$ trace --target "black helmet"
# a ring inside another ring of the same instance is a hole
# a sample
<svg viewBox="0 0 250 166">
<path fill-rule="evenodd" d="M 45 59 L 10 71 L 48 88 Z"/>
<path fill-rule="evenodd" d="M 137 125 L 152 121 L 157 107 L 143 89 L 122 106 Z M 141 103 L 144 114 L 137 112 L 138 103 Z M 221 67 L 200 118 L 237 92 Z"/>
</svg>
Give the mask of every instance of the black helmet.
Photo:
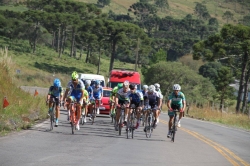
<svg viewBox="0 0 250 166">
<path fill-rule="evenodd" d="M 130 84 L 129 87 L 132 91 L 133 90 L 136 88 L 136 85 L 134 84 Z"/>
</svg>

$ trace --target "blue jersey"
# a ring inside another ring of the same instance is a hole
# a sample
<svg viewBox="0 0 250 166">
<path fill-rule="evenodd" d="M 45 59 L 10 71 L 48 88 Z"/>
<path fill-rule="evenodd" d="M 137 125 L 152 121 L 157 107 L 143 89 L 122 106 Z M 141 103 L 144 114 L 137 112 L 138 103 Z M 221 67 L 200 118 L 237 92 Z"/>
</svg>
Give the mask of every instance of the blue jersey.
<svg viewBox="0 0 250 166">
<path fill-rule="evenodd" d="M 90 86 L 86 89 L 88 93 L 90 99 L 93 98 L 93 88 Z"/>
<path fill-rule="evenodd" d="M 96 99 L 100 99 L 103 93 L 103 89 L 102 86 L 97 87 L 94 85 L 93 87 L 92 85 L 93 91 L 93 97 Z"/>
<path fill-rule="evenodd" d="M 48 94 L 53 96 L 56 97 L 60 97 L 58 96 L 62 95 L 63 91 L 62 92 L 62 87 L 56 88 L 53 86 L 52 85 L 49 89 L 49 93 Z"/>
<path fill-rule="evenodd" d="M 143 95 L 144 96 L 146 92 L 147 91 L 142 90 L 141 92 Z"/>
<path fill-rule="evenodd" d="M 128 95 L 131 101 L 131 103 L 139 103 L 142 99 L 143 101 L 143 96 L 142 92 L 141 92 L 138 90 L 134 91 L 136 92 L 132 92 L 130 91 Z"/>
<path fill-rule="evenodd" d="M 74 96 L 75 98 L 80 99 L 82 96 L 83 95 L 82 92 L 83 91 L 85 87 L 83 83 L 80 79 L 78 79 L 78 83 L 76 87 L 75 88 L 72 81 L 71 81 L 68 83 L 67 88 L 71 93 L 70 96 Z"/>
</svg>

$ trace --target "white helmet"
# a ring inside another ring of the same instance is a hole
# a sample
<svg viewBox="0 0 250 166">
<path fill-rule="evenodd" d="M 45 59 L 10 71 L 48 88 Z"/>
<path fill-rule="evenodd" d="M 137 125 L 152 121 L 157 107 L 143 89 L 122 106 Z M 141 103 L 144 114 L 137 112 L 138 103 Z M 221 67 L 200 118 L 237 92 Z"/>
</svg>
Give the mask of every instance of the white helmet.
<svg viewBox="0 0 250 166">
<path fill-rule="evenodd" d="M 124 81 L 123 85 L 125 86 L 129 86 L 129 81 L 127 80 L 125 81 Z"/>
<path fill-rule="evenodd" d="M 154 85 L 150 85 L 148 88 L 149 93 L 150 92 L 154 92 L 155 90 L 155 86 Z"/>
<path fill-rule="evenodd" d="M 160 87 L 161 86 L 157 83 L 154 84 L 154 85 L 156 89 L 159 89 Z"/>
<path fill-rule="evenodd" d="M 174 90 L 181 90 L 181 86 L 178 84 L 174 84 L 173 89 Z"/>
<path fill-rule="evenodd" d="M 91 83 L 91 80 L 86 80 L 85 84 L 88 85 L 92 84 Z"/>
<path fill-rule="evenodd" d="M 148 85 L 143 85 L 143 89 L 148 89 Z"/>
</svg>

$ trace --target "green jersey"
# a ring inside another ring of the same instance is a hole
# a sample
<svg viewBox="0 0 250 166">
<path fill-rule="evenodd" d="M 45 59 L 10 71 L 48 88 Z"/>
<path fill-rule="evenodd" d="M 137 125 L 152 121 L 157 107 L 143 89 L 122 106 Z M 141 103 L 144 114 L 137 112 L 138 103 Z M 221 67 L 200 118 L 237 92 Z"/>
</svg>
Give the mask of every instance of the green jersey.
<svg viewBox="0 0 250 166">
<path fill-rule="evenodd" d="M 178 92 L 178 93 L 179 94 L 175 95 L 174 91 L 169 97 L 169 100 L 171 100 L 171 107 L 174 105 L 180 107 L 178 108 L 182 108 L 183 107 L 183 103 L 182 102 L 186 100 L 185 97 L 185 96 L 182 92 Z"/>
<path fill-rule="evenodd" d="M 117 86 L 113 88 L 110 94 L 110 101 L 114 95 L 115 97 L 118 91 L 118 86 Z"/>
</svg>

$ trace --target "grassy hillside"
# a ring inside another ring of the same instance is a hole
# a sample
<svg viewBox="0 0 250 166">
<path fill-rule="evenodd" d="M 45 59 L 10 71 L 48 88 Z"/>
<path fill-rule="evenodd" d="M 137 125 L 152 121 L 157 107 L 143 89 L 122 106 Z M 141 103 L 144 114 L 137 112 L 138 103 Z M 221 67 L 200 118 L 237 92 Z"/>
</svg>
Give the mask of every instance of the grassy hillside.
<svg viewBox="0 0 250 166">
<path fill-rule="evenodd" d="M 97 65 L 92 64 L 88 63 L 85 63 L 86 54 L 84 54 L 80 60 L 79 57 L 80 52 L 77 52 L 77 57 L 73 58 L 69 57 L 69 52 L 67 49 L 60 59 L 58 57 L 58 53 L 55 52 L 55 50 L 39 45 L 37 47 L 37 51 L 35 54 L 29 53 L 22 53 L 21 49 L 22 50 L 28 50 L 29 46 L 28 41 L 17 41 L 11 45 L 8 49 L 12 56 L 12 60 L 17 64 L 13 69 L 15 75 L 18 79 L 18 85 L 27 85 L 34 86 L 47 87 L 51 85 L 55 77 L 59 77 L 62 81 L 62 85 L 65 87 L 70 78 L 70 74 L 74 71 L 85 73 L 89 73 L 96 74 L 97 72 Z M 108 71 L 109 69 L 109 57 L 102 55 L 101 59 L 100 72 L 99 74 L 103 75 L 107 78 L 109 75 Z M 131 64 L 118 61 L 115 61 L 114 67 L 134 69 L 134 64 Z M 10 41 L 6 38 L 0 36 L 0 46 L 4 47 L 5 46 L 9 46 Z M 92 55 L 97 57 L 97 52 Z M 20 73 L 15 72 L 20 69 Z M 11 51 L 16 50 L 18 51 Z"/>
<path fill-rule="evenodd" d="M 229 11 L 233 13 L 234 15 L 234 19 L 229 23 L 237 23 L 239 19 L 242 19 L 243 15 L 239 13 L 243 12 L 247 14 L 248 13 L 245 7 L 237 3 L 225 3 L 225 0 L 213 0 L 209 1 L 201 0 L 168 0 L 170 8 L 168 9 L 163 10 L 163 11 L 159 10 L 157 14 L 161 17 L 170 16 L 180 19 L 184 17 L 188 14 L 194 14 L 195 2 L 197 2 L 205 4 L 211 16 L 217 18 L 219 21 L 220 25 L 226 24 L 226 20 L 222 18 L 223 14 L 225 11 Z M 112 9 L 115 13 L 120 14 L 127 14 L 129 6 L 130 6 L 134 3 L 139 2 L 139 0 L 111 0 L 111 4 L 110 5 L 103 8 L 103 12 L 107 12 Z M 75 0 L 77 1 L 96 4 L 98 0 Z"/>
<path fill-rule="evenodd" d="M 0 93 L 0 134 L 4 134 L 10 131 L 14 130 L 25 129 L 34 123 L 35 120 L 44 119 L 47 115 L 47 110 L 45 107 L 45 101 L 44 97 L 35 97 L 21 90 L 16 84 L 19 80 L 15 79 L 13 70 L 16 66 L 11 57 L 13 55 L 10 53 L 8 53 L 7 49 L 0 49 L 0 86 L 1 84 Z M 2 108 L 4 96 L 7 100 L 9 102 L 9 106 L 4 109 Z"/>
</svg>

